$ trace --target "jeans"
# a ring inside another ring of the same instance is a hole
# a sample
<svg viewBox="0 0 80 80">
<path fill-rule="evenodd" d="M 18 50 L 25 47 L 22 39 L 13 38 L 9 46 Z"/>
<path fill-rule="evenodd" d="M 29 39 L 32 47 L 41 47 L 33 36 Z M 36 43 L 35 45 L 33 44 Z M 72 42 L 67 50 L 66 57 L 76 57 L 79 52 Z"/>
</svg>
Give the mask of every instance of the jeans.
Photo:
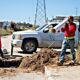
<svg viewBox="0 0 80 80">
<path fill-rule="evenodd" d="M 60 54 L 60 58 L 59 58 L 61 63 L 62 63 L 64 62 L 64 58 L 67 47 L 68 46 L 70 46 L 72 56 L 72 60 L 75 60 L 75 52 L 74 48 L 75 40 L 74 39 L 68 40 L 64 39 L 66 40 L 63 40 L 62 47 L 62 52 Z"/>
</svg>

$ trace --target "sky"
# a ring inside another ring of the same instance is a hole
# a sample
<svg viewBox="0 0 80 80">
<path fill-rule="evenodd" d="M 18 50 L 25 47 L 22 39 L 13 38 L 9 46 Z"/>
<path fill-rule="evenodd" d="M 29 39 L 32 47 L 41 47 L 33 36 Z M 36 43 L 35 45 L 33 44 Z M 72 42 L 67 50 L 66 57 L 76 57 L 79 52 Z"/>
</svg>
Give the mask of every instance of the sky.
<svg viewBox="0 0 80 80">
<path fill-rule="evenodd" d="M 0 0 L 0 21 L 9 21 L 24 22 L 29 22 L 34 23 L 36 8 L 36 4 L 37 0 Z M 77 15 L 80 15 L 80 5 L 79 7 L 80 3 L 80 0 L 45 0 L 46 2 L 46 12 L 48 19 L 50 19 L 54 16 L 65 16 L 74 15 L 75 17 L 76 13 L 76 9 L 77 11 Z"/>
</svg>

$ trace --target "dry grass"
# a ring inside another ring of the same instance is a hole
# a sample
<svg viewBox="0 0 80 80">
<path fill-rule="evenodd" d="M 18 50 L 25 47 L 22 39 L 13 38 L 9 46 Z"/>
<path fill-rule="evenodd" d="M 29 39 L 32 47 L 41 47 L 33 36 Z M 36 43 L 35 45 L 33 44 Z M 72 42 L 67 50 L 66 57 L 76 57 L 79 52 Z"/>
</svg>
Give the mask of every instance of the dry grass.
<svg viewBox="0 0 80 80">
<path fill-rule="evenodd" d="M 0 35 L 3 36 L 11 34 L 13 31 L 14 30 L 6 29 L 8 30 L 2 29 L 0 27 Z"/>
<path fill-rule="evenodd" d="M 76 54 L 76 59 L 79 63 L 80 61 L 80 44 L 79 42 L 78 48 Z"/>
</svg>

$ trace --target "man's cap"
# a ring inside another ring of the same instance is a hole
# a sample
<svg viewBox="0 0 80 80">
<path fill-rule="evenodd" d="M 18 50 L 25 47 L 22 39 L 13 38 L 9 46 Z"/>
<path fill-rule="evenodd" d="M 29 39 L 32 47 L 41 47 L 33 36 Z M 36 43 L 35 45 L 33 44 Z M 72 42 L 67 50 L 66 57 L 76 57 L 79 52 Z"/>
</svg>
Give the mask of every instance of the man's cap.
<svg viewBox="0 0 80 80">
<path fill-rule="evenodd" d="M 69 16 L 68 18 L 72 20 L 74 20 L 73 16 Z"/>
</svg>

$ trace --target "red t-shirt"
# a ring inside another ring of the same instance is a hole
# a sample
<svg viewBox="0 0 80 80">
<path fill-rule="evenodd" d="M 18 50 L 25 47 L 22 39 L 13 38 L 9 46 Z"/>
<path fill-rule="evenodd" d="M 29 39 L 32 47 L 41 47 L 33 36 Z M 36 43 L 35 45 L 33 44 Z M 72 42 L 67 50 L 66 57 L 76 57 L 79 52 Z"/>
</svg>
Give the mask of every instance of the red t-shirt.
<svg viewBox="0 0 80 80">
<path fill-rule="evenodd" d="M 73 23 L 69 23 L 62 28 L 61 29 L 62 32 L 64 32 L 64 36 L 68 37 L 73 36 L 75 36 L 76 26 L 77 25 Z"/>
</svg>

